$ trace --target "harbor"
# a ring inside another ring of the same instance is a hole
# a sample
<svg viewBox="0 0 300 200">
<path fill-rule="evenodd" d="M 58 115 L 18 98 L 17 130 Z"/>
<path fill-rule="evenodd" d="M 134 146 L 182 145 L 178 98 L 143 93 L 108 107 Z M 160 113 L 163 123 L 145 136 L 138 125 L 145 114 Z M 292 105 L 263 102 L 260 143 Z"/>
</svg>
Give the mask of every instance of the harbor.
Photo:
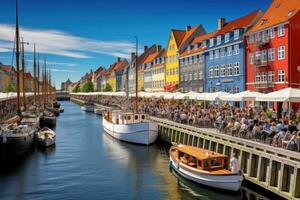
<svg viewBox="0 0 300 200">
<path fill-rule="evenodd" d="M 21 198 L 26 199 L 42 199 L 46 197 L 50 200 L 53 199 L 99 199 L 99 197 L 110 199 L 210 199 L 214 200 L 221 199 L 235 200 L 244 199 L 255 199 L 266 200 L 271 199 L 268 193 L 266 194 L 257 193 L 257 189 L 243 185 L 240 192 L 234 194 L 221 192 L 207 188 L 184 179 L 177 174 L 169 170 L 169 151 L 170 145 L 166 143 L 156 143 L 150 146 L 144 146 L 121 142 L 115 139 L 103 132 L 101 123 L 102 117 L 91 113 L 87 113 L 80 110 L 80 106 L 71 102 L 66 101 L 61 103 L 65 110 L 57 120 L 57 125 L 54 130 L 57 132 L 56 145 L 46 150 L 34 149 L 13 163 L 1 169 L 0 182 L 2 189 L 0 199 L 7 200 L 17 199 Z M 117 188 L 117 192 L 111 188 Z"/>
</svg>

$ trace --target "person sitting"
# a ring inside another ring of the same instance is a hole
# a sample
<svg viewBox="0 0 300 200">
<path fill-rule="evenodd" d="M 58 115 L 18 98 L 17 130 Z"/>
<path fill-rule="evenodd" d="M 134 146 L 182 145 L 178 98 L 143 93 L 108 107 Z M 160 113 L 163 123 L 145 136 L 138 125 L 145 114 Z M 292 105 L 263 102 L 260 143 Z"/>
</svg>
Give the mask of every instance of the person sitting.
<svg viewBox="0 0 300 200">
<path fill-rule="evenodd" d="M 297 145 L 296 141 L 297 133 L 298 132 L 294 131 L 291 138 L 288 142 L 287 145 L 287 149 L 289 150 L 296 151 L 297 149 Z"/>
</svg>

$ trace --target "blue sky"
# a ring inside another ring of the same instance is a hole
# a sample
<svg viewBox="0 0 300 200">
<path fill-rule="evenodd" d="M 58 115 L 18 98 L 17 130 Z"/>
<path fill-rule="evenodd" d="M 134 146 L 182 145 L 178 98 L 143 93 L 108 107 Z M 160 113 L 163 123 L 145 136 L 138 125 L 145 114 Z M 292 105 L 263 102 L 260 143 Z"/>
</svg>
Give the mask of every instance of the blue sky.
<svg viewBox="0 0 300 200">
<path fill-rule="evenodd" d="M 33 49 L 32 43 L 36 42 L 42 58 L 45 54 L 52 69 L 56 84 L 58 85 L 69 77 L 72 81 L 76 81 L 84 74 L 91 69 L 95 69 L 99 66 L 107 67 L 116 60 L 116 56 L 127 57 L 133 49 L 134 36 L 137 35 L 141 46 L 154 44 L 166 45 L 168 38 L 170 29 L 184 29 L 188 25 L 194 26 L 201 23 L 208 32 L 215 30 L 217 26 L 217 19 L 221 17 L 225 17 L 227 21 L 240 17 L 258 9 L 265 10 L 272 0 L 251 0 L 246 1 L 236 0 L 227 1 L 211 0 L 153 0 L 149 1 L 135 0 L 128 1 L 122 0 L 113 0 L 109 1 L 95 0 L 19 0 L 20 8 L 20 16 L 21 34 L 25 40 L 30 42 L 30 46 L 26 46 L 28 53 L 26 57 L 28 65 L 28 70 L 32 69 L 32 57 L 31 53 Z M 1 4 L 0 9 L 0 62 L 7 64 L 11 64 L 13 43 L 13 34 L 15 19 L 15 5 L 14 0 L 0 0 Z"/>
</svg>

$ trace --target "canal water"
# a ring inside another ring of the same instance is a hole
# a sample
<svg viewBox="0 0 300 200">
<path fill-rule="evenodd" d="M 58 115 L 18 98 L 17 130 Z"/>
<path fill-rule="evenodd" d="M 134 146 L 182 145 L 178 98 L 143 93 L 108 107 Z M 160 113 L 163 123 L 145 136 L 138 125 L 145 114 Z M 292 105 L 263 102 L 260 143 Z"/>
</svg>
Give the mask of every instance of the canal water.
<svg viewBox="0 0 300 200">
<path fill-rule="evenodd" d="M 61 114 L 57 121 L 56 133 L 57 133 L 56 144 L 53 148 L 46 150 L 35 149 L 22 158 L 1 169 L 0 174 L 0 200 L 65 200 L 86 199 L 90 200 L 97 199 L 152 199 L 182 199 L 186 200 L 193 199 L 215 200 L 262 199 L 269 199 L 264 196 L 253 191 L 245 187 L 237 194 L 230 194 L 222 192 L 209 190 L 200 185 L 192 183 L 183 179 L 169 169 L 168 162 L 168 146 L 165 144 L 154 144 L 149 147 L 130 144 L 117 141 L 102 131 L 102 118 L 93 114 L 81 111 L 79 106 L 70 102 L 61 102 L 66 111 Z"/>
</svg>

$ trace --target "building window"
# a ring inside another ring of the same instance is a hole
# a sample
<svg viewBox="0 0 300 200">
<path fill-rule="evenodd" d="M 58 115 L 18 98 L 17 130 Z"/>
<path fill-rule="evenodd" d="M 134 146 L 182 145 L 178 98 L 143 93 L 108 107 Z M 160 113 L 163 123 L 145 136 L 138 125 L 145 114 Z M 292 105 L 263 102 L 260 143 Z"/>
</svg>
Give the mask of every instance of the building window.
<svg viewBox="0 0 300 200">
<path fill-rule="evenodd" d="M 282 46 L 278 47 L 278 60 L 282 60 L 285 59 L 285 46 Z"/>
<path fill-rule="evenodd" d="M 220 77 L 225 77 L 226 75 L 226 69 L 225 65 L 222 65 L 220 68 Z"/>
<path fill-rule="evenodd" d="M 240 92 L 240 88 L 238 86 L 234 86 L 236 87 L 233 87 L 233 93 L 239 93 Z"/>
<path fill-rule="evenodd" d="M 256 73 L 256 77 L 255 78 L 256 82 L 260 82 L 260 73 L 258 73 L 260 72 Z"/>
<path fill-rule="evenodd" d="M 237 30 L 234 30 L 234 40 L 235 40 L 239 39 L 240 35 L 239 34 L 239 29 L 235 29 Z"/>
<path fill-rule="evenodd" d="M 261 41 L 261 36 L 260 32 L 257 32 L 255 35 L 255 40 L 257 41 Z"/>
<path fill-rule="evenodd" d="M 182 73 L 181 76 L 181 81 L 184 81 L 184 77 Z"/>
<path fill-rule="evenodd" d="M 254 43 L 254 36 L 255 35 L 251 34 L 249 36 L 249 42 L 250 44 Z"/>
<path fill-rule="evenodd" d="M 227 67 L 227 76 L 232 76 L 233 75 L 233 71 L 232 64 L 228 64 Z"/>
<path fill-rule="evenodd" d="M 221 35 L 219 36 L 217 36 L 217 45 L 220 45 L 221 43 Z"/>
<path fill-rule="evenodd" d="M 262 62 L 266 62 L 267 60 L 267 50 L 262 50 L 262 56 L 261 54 L 262 58 Z"/>
<path fill-rule="evenodd" d="M 197 75 L 198 76 L 197 72 L 194 72 L 194 80 L 197 80 L 198 79 Z"/>
<path fill-rule="evenodd" d="M 228 43 L 230 39 L 230 33 L 226 33 L 225 36 L 225 43 Z"/>
<path fill-rule="evenodd" d="M 209 67 L 209 77 L 212 78 L 213 78 L 214 74 L 214 69 L 211 65 L 211 67 Z"/>
<path fill-rule="evenodd" d="M 213 56 L 213 51 L 210 51 L 209 54 L 209 59 L 212 60 L 213 60 L 214 54 Z"/>
<path fill-rule="evenodd" d="M 274 55 L 274 48 L 269 48 L 268 51 L 268 61 L 274 61 L 275 56 Z"/>
<path fill-rule="evenodd" d="M 269 71 L 268 74 L 268 81 L 270 82 L 274 82 L 274 71 Z"/>
<path fill-rule="evenodd" d="M 215 66 L 215 74 L 214 72 L 215 77 L 219 77 L 219 66 Z"/>
<path fill-rule="evenodd" d="M 250 53 L 249 60 L 250 60 L 250 64 L 254 64 L 254 53 Z"/>
<path fill-rule="evenodd" d="M 193 73 L 191 71 L 189 75 L 189 80 L 192 81 L 193 79 Z"/>
<path fill-rule="evenodd" d="M 232 46 L 228 46 L 230 47 L 227 47 L 227 54 L 228 56 L 232 56 Z"/>
<path fill-rule="evenodd" d="M 222 48 L 220 51 L 220 56 L 223 57 L 225 56 L 225 48 Z"/>
<path fill-rule="evenodd" d="M 281 37 L 285 35 L 285 30 L 284 25 L 282 25 L 278 27 L 278 37 Z"/>
<path fill-rule="evenodd" d="M 185 73 L 185 81 L 188 81 L 188 75 L 189 74 Z"/>
<path fill-rule="evenodd" d="M 219 50 L 215 50 L 215 58 L 218 59 L 219 57 Z"/>
<path fill-rule="evenodd" d="M 213 47 L 214 45 L 214 38 L 211 38 L 210 41 L 210 47 Z"/>
<path fill-rule="evenodd" d="M 284 82 L 285 80 L 285 71 L 283 70 L 279 70 L 278 73 L 278 82 Z"/>
<path fill-rule="evenodd" d="M 261 72 L 261 82 L 266 82 L 267 80 L 267 72 Z"/>
<path fill-rule="evenodd" d="M 238 55 L 239 53 L 239 45 L 234 45 L 234 55 Z"/>
<path fill-rule="evenodd" d="M 199 78 L 198 76 L 199 80 L 201 80 L 203 79 L 203 72 L 201 71 L 199 71 Z"/>
<path fill-rule="evenodd" d="M 239 63 L 240 62 L 236 62 L 234 65 L 234 75 L 237 76 L 240 74 Z"/>
<path fill-rule="evenodd" d="M 257 51 L 255 54 L 255 60 L 259 62 L 261 62 L 261 51 Z"/>
<path fill-rule="evenodd" d="M 275 37 L 274 28 L 270 28 L 272 29 L 269 29 L 268 33 L 270 38 L 274 38 Z"/>
</svg>

